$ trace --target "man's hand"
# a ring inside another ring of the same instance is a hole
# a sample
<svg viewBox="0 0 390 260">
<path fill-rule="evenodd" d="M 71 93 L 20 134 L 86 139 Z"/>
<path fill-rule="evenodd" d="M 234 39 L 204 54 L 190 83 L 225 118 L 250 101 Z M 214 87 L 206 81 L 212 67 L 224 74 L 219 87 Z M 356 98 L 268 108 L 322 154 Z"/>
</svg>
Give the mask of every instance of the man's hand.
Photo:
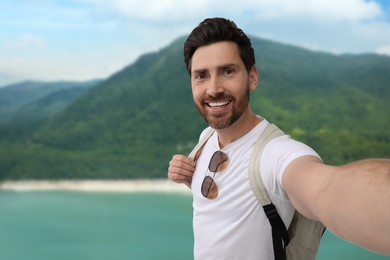
<svg viewBox="0 0 390 260">
<path fill-rule="evenodd" d="M 177 183 L 182 183 L 186 184 L 190 189 L 191 187 L 192 177 L 194 173 L 195 167 L 196 165 L 194 161 L 190 159 L 183 155 L 174 155 L 169 163 L 168 174 L 168 178 L 173 181 Z"/>
</svg>

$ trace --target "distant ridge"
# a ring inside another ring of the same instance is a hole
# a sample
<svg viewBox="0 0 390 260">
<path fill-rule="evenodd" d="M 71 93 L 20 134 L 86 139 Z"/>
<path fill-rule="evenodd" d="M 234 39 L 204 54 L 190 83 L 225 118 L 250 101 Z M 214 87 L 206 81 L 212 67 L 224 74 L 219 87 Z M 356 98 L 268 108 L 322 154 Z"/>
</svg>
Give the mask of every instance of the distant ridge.
<svg viewBox="0 0 390 260">
<path fill-rule="evenodd" d="M 165 177 L 169 159 L 175 153 L 187 153 L 196 142 L 200 132 L 206 126 L 193 107 L 190 83 L 183 61 L 182 49 L 184 38 L 179 38 L 170 45 L 156 52 L 143 55 L 134 63 L 124 68 L 78 97 L 61 112 L 53 115 L 31 128 L 16 134 L 17 129 L 21 129 L 20 125 L 0 125 L 0 145 L 7 150 L 0 150 L 0 179 L 103 179 L 158 178 Z M 252 40 L 260 73 L 259 87 L 251 96 L 252 109 L 272 122 L 276 123 L 286 132 L 316 149 L 327 163 L 337 164 L 367 157 L 390 157 L 390 134 L 387 130 L 390 126 L 389 81 L 390 57 L 370 54 L 364 55 L 336 55 L 308 50 L 253 37 Z"/>
<path fill-rule="evenodd" d="M 22 116 L 22 120 L 36 120 L 48 117 L 66 108 L 68 104 L 72 103 L 82 94 L 89 89 L 95 86 L 103 80 L 92 80 L 85 82 L 62 81 L 52 82 L 24 81 L 19 83 L 11 84 L 0 88 L 0 122 L 17 119 L 18 115 Z M 40 110 L 45 110 L 46 114 L 39 115 Z M 53 107 L 54 106 L 58 106 L 58 104 L 54 104 L 56 101 L 61 103 L 60 107 Z M 37 115 L 33 115 L 35 109 Z"/>
</svg>

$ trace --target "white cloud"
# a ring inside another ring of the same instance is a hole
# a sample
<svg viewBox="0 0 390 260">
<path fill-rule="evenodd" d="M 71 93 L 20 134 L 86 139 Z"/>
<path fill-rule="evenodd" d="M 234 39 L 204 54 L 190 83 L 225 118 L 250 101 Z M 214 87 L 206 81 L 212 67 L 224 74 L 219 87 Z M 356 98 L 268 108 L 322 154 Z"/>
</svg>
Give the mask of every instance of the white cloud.
<svg viewBox="0 0 390 260">
<path fill-rule="evenodd" d="M 160 21 L 164 23 L 174 21 L 182 21 L 187 20 L 190 18 L 198 17 L 206 12 L 201 10 L 208 10 L 210 3 L 206 0 L 189 1 L 177 0 L 148 1 L 144 0 L 84 0 L 85 2 L 92 3 L 95 5 L 100 13 L 105 13 L 110 12 L 119 14 L 120 16 L 131 20 L 152 21 Z"/>
<path fill-rule="evenodd" d="M 25 79 L 39 79 L 52 80 L 59 76 L 59 71 L 65 72 L 63 67 L 60 71 L 56 64 L 48 61 L 44 59 L 39 60 L 37 59 L 30 59 L 29 57 L 19 56 L 14 56 L 10 58 L 4 58 L 0 60 L 0 72 L 10 75 L 19 75 L 20 78 Z"/>
<path fill-rule="evenodd" d="M 38 36 L 30 34 L 24 34 L 17 37 L 17 38 L 13 40 L 9 40 L 5 43 L 5 47 L 9 49 L 25 49 L 38 48 L 42 48 L 46 46 L 46 41 L 42 38 Z"/>
<path fill-rule="evenodd" d="M 390 57 L 390 45 L 386 45 L 388 46 L 383 46 L 378 48 L 375 52 L 379 54 L 385 55 L 389 55 Z"/>
<path fill-rule="evenodd" d="M 122 69 L 138 57 L 139 53 L 143 53 L 141 49 L 135 51 L 127 44 L 115 46 L 110 52 L 103 52 L 99 49 L 84 50 L 84 53 L 70 54 L 68 52 L 60 53 L 52 53 L 40 52 L 33 54 L 29 52 L 14 51 L 11 55 L 4 55 L 0 60 L 0 85 L 7 83 L 25 80 L 46 80 L 50 81 L 61 80 L 87 80 L 99 78 L 105 78 Z"/>
<path fill-rule="evenodd" d="M 334 22 L 339 21 L 359 21 L 376 19 L 382 15 L 382 12 L 379 5 L 372 1 L 368 2 L 363 0 L 342 0 L 338 1 L 320 0 L 262 0 L 251 6 L 256 9 L 259 14 L 260 19 L 267 19 L 302 18 L 308 18 L 317 20 L 330 21 Z"/>
<path fill-rule="evenodd" d="M 116 17 L 117 25 L 134 35 L 134 44 L 146 39 L 149 46 L 153 45 L 157 48 L 179 36 L 189 33 L 200 21 L 207 17 L 223 16 L 233 20 L 248 34 L 261 37 L 264 35 L 275 40 L 301 46 L 315 46 L 320 50 L 339 53 L 348 52 L 372 52 L 386 40 L 390 41 L 390 34 L 386 36 L 378 36 L 383 33 L 382 28 L 390 26 L 386 19 L 386 13 L 377 2 L 364 0 L 341 0 L 337 1 L 321 0 L 244 0 L 232 2 L 227 2 L 223 0 L 202 0 L 194 1 L 172 0 L 149 1 L 141 0 L 82 0 L 87 3 L 95 6 L 94 14 L 102 24 L 104 19 L 112 23 L 112 17 Z M 378 38 L 368 38 L 367 35 L 374 35 Z"/>
<path fill-rule="evenodd" d="M 373 1 L 359 0 L 341 0 L 337 1 L 321 0 L 244 0 L 233 2 L 227 2 L 224 0 L 200 0 L 194 1 L 172 0 L 151 1 L 139 0 L 83 0 L 86 2 L 95 4 L 101 10 L 109 10 L 130 19 L 137 19 L 153 21 L 185 21 L 192 18 L 198 18 L 208 16 L 213 16 L 213 14 L 222 12 L 227 16 L 234 17 L 247 14 L 248 13 L 255 14 L 256 18 L 260 20 L 294 18 L 308 18 L 327 21 L 352 21 L 374 20 L 384 16 L 379 4 Z"/>
</svg>

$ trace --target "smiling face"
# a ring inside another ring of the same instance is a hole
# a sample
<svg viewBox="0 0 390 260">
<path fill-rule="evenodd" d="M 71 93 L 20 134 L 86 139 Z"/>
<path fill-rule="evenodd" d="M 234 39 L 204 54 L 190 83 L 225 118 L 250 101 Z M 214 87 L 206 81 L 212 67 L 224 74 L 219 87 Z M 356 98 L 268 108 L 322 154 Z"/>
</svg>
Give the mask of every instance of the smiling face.
<svg viewBox="0 0 390 260">
<path fill-rule="evenodd" d="M 249 74 L 240 56 L 238 47 L 236 43 L 224 41 L 200 47 L 195 52 L 192 58 L 191 71 L 191 78 L 193 98 L 198 111 L 209 125 L 216 129 L 224 129 L 231 126 L 240 119 L 243 114 L 249 110 L 249 91 L 256 88 L 257 82 L 257 71 L 254 65 Z"/>
</svg>

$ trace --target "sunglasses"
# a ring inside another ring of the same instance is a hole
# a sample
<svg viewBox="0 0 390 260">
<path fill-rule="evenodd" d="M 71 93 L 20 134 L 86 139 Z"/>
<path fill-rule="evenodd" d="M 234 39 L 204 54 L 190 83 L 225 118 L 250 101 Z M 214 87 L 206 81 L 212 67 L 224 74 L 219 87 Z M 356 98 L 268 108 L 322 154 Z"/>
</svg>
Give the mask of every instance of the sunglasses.
<svg viewBox="0 0 390 260">
<path fill-rule="evenodd" d="M 216 151 L 212 156 L 209 163 L 208 170 L 210 173 L 214 173 L 212 177 L 208 175 L 207 176 L 208 171 L 207 173 L 206 171 L 206 175 L 202 183 L 201 190 L 202 195 L 206 198 L 211 199 L 215 199 L 218 195 L 218 189 L 216 184 L 214 180 L 215 176 L 216 173 L 224 170 L 228 167 L 229 160 L 228 156 L 224 153 L 220 151 Z"/>
</svg>

